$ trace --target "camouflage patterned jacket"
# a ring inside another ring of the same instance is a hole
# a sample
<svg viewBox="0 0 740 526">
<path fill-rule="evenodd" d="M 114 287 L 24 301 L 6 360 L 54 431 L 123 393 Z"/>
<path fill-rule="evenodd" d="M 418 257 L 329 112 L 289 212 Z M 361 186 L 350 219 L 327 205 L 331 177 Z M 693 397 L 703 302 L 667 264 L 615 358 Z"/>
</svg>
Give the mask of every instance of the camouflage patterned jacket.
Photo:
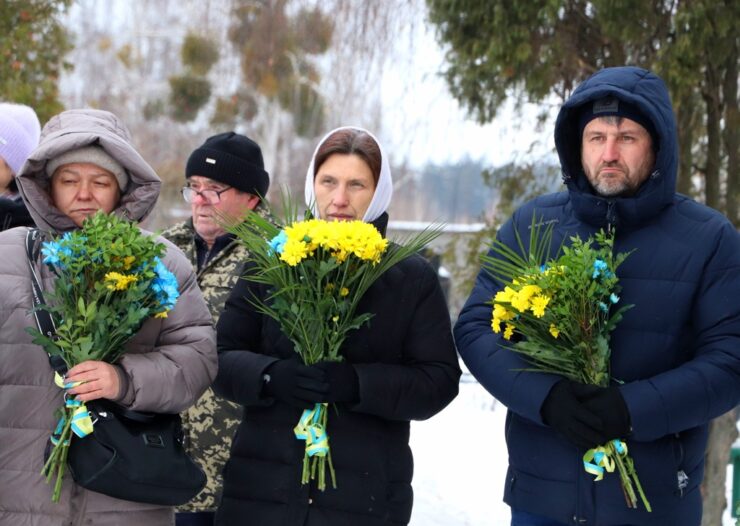
<svg viewBox="0 0 740 526">
<path fill-rule="evenodd" d="M 187 504 L 177 508 L 178 512 L 215 511 L 220 499 L 222 488 L 222 469 L 229 455 L 233 435 L 241 419 L 241 406 L 227 401 L 215 395 L 210 387 L 195 404 L 182 414 L 183 426 L 186 433 L 187 448 L 192 457 L 201 465 L 208 477 L 207 485 L 196 497 Z M 223 309 L 225 301 L 239 278 L 240 269 L 248 254 L 247 250 L 235 240 L 212 258 L 197 274 L 197 281 L 210 310 L 215 325 Z M 195 233 L 191 218 L 164 231 L 162 235 L 181 249 L 190 260 L 194 269 L 198 266 L 194 237 Z"/>
</svg>

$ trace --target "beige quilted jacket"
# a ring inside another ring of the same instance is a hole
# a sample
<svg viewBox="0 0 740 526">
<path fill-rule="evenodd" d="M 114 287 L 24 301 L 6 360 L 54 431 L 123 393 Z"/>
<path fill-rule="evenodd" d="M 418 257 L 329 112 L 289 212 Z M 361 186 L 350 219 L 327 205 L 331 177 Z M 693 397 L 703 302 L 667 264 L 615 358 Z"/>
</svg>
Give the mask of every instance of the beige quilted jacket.
<svg viewBox="0 0 740 526">
<path fill-rule="evenodd" d="M 61 392 L 53 383 L 53 374 L 43 349 L 33 344 L 26 328 L 35 325 L 31 313 L 31 286 L 24 245 L 27 228 L 21 227 L 0 233 L 0 526 L 73 526 L 84 525 L 107 526 L 157 526 L 173 524 L 173 509 L 115 499 L 80 488 L 69 478 L 64 481 L 60 503 L 51 503 L 51 488 L 40 475 L 44 449 L 56 421 L 54 411 L 62 402 Z M 181 293 L 179 301 L 166 319 L 150 319 L 127 344 L 127 353 L 119 363 L 128 376 L 128 391 L 122 400 L 133 409 L 173 413 L 182 411 L 198 399 L 214 378 L 217 366 L 214 334 L 210 315 L 196 282 L 190 263 L 175 246 L 160 238 L 168 246 L 164 263 L 176 275 Z M 138 222 L 145 218 L 154 207 L 160 188 L 160 179 L 134 149 L 127 130 L 113 114 L 97 110 L 71 110 L 52 118 L 43 129 L 40 145 L 24 166 L 18 178 L 19 188 L 31 214 L 42 231 L 54 233 L 75 228 L 71 220 L 51 204 L 44 169 L 47 160 L 71 149 L 95 143 L 100 145 L 129 171 L 131 182 L 115 213 Z M 53 286 L 53 276 L 45 265 L 35 262 L 46 290 Z"/>
</svg>

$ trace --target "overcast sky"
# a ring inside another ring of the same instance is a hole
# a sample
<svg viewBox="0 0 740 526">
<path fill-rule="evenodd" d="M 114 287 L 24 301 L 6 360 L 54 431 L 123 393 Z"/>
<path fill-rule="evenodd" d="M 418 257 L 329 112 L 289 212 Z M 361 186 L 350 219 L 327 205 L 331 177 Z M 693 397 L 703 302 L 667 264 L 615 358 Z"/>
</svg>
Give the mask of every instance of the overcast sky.
<svg viewBox="0 0 740 526">
<path fill-rule="evenodd" d="M 389 142 L 401 148 L 397 155 L 404 151 L 410 164 L 418 168 L 429 162 L 454 162 L 467 156 L 475 160 L 481 159 L 492 165 L 497 166 L 526 155 L 533 141 L 538 142 L 531 154 L 538 157 L 554 149 L 554 141 L 552 135 L 554 116 L 541 133 L 536 132 L 538 106 L 526 105 L 519 117 L 515 112 L 512 104 L 507 104 L 493 123 L 481 126 L 464 111 L 451 96 L 444 80 L 438 73 L 444 69 L 444 55 L 433 34 L 433 29 L 426 24 L 419 24 L 414 27 L 415 35 L 410 46 L 407 36 L 399 36 L 397 58 L 389 62 L 384 71 L 382 82 L 382 98 L 384 106 L 383 133 Z"/>
</svg>

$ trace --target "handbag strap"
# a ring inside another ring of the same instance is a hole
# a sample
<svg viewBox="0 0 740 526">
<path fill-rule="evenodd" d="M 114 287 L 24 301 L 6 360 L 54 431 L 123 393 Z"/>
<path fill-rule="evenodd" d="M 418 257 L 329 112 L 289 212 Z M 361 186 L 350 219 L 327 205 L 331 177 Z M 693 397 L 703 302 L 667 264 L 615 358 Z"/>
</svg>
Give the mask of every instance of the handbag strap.
<svg viewBox="0 0 740 526">
<path fill-rule="evenodd" d="M 33 312 L 39 331 L 48 338 L 54 339 L 56 336 L 56 328 L 52 317 L 48 310 L 44 308 L 46 304 L 44 298 L 43 293 L 34 264 L 38 256 L 40 248 L 38 244 L 40 237 L 40 230 L 33 228 L 28 230 L 26 238 L 26 245 L 27 259 L 31 275 L 32 289 Z M 53 355 L 49 354 L 49 363 L 53 370 L 63 376 L 67 371 L 67 367 L 64 361 L 60 355 Z"/>
<path fill-rule="evenodd" d="M 94 401 L 98 408 L 99 409 L 111 411 L 117 415 L 131 421 L 142 424 L 146 424 L 161 420 L 168 417 L 175 418 L 180 416 L 175 414 L 157 413 L 133 410 L 124 407 L 117 403 L 107 399 L 98 399 Z"/>
</svg>

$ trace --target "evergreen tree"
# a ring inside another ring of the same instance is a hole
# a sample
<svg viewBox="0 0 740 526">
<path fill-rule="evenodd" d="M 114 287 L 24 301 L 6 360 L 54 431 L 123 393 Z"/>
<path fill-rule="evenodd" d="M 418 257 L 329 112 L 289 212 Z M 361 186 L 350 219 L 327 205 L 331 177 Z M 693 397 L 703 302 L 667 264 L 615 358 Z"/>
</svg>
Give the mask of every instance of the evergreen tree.
<svg viewBox="0 0 740 526">
<path fill-rule="evenodd" d="M 509 97 L 538 102 L 554 93 L 563 100 L 586 77 L 601 68 L 629 64 L 651 69 L 665 79 L 671 92 L 677 116 L 681 154 L 678 190 L 703 196 L 708 205 L 727 213 L 732 221 L 740 225 L 738 214 L 738 112 L 738 27 L 740 20 L 740 4 L 731 0 L 590 0 L 536 0 L 528 1 L 490 0 L 427 0 L 431 21 L 437 26 L 438 38 L 447 49 L 447 65 L 444 73 L 453 94 L 480 123 L 491 122 L 502 103 Z M 697 189 L 691 188 L 694 175 L 704 182 Z"/>
<path fill-rule="evenodd" d="M 70 37 L 60 23 L 60 17 L 70 5 L 72 0 L 4 0 L 0 5 L 0 99 L 26 104 L 34 108 L 42 123 L 63 109 L 59 99 L 58 80 L 63 69 L 70 69 L 71 65 L 64 61 L 64 56 L 72 48 Z"/>
</svg>

